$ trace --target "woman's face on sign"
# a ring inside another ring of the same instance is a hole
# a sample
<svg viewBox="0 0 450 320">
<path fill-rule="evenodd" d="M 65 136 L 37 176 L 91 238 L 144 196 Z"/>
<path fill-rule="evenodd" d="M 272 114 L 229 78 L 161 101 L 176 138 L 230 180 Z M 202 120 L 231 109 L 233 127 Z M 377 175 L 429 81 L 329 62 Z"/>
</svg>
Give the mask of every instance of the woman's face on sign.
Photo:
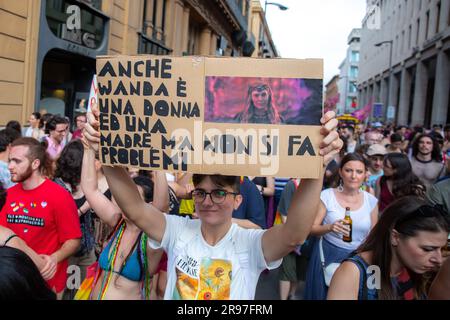
<svg viewBox="0 0 450 320">
<path fill-rule="evenodd" d="M 258 109 L 266 109 L 268 104 L 269 96 L 269 92 L 265 89 L 261 90 L 256 90 L 252 91 L 252 99 L 254 106 Z"/>
</svg>

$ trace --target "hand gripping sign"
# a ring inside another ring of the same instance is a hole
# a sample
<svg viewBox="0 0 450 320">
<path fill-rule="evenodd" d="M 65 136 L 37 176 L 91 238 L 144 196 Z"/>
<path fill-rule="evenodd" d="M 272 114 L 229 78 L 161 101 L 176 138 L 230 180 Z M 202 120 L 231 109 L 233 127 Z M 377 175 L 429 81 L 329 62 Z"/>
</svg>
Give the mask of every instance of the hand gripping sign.
<svg viewBox="0 0 450 320">
<path fill-rule="evenodd" d="M 323 72 L 323 60 L 317 60 L 229 58 L 142 56 L 108 56 L 97 59 L 98 103 L 101 114 L 100 119 L 101 141 L 100 156 L 102 163 L 153 170 L 187 171 L 195 173 L 212 174 L 319 178 L 323 158 L 318 154 L 320 140 L 320 122 L 323 106 L 322 84 Z"/>
</svg>

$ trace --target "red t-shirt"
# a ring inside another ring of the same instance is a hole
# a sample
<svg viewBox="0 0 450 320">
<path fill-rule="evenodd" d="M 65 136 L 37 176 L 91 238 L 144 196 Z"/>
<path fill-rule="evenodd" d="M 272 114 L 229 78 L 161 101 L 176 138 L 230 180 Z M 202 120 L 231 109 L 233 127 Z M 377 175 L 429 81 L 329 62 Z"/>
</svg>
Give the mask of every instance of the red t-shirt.
<svg viewBox="0 0 450 320">
<path fill-rule="evenodd" d="M 41 185 L 32 190 L 24 190 L 21 183 L 18 184 L 8 189 L 6 202 L 0 214 L 0 225 L 10 228 L 16 234 L 27 243 L 27 245 L 39 254 L 51 255 L 60 248 L 67 240 L 81 238 L 81 230 L 76 205 L 71 195 L 63 188 L 50 180 L 46 179 Z M 58 293 L 62 291 L 65 287 L 67 276 L 68 259 L 58 263 L 56 275 L 46 283 L 52 288 L 55 288 Z"/>
</svg>

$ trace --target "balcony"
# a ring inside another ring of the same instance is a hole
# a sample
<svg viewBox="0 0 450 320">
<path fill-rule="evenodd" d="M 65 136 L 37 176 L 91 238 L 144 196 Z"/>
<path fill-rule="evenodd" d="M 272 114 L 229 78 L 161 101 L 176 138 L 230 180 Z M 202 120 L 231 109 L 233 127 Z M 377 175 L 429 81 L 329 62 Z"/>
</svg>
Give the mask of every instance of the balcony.
<svg viewBox="0 0 450 320">
<path fill-rule="evenodd" d="M 140 32 L 138 32 L 139 36 L 138 53 L 141 54 L 163 55 L 170 55 L 170 54 L 173 50 L 168 48 L 162 43 L 154 39 L 152 39 Z"/>
</svg>

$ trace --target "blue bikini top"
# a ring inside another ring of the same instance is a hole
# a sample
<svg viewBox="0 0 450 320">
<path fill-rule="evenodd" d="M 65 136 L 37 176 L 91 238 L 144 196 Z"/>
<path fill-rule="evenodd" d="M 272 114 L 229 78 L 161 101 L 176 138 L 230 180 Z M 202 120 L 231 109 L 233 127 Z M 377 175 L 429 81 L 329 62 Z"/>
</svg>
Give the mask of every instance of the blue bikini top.
<svg viewBox="0 0 450 320">
<path fill-rule="evenodd" d="M 117 241 L 117 237 L 119 233 L 120 227 L 114 234 L 105 248 L 104 248 L 99 257 L 99 265 L 103 270 L 107 271 L 111 271 L 120 275 L 132 281 L 138 282 L 143 280 L 144 273 L 142 271 L 142 265 L 140 260 L 140 256 L 138 252 L 138 248 L 141 242 L 142 232 L 139 234 L 138 239 L 132 249 L 133 251 L 123 263 L 123 267 L 121 272 L 114 270 L 110 270 L 110 259 L 112 259 L 112 253 L 110 256 L 111 247 L 113 242 Z M 114 268 L 114 266 L 111 267 Z"/>
</svg>

